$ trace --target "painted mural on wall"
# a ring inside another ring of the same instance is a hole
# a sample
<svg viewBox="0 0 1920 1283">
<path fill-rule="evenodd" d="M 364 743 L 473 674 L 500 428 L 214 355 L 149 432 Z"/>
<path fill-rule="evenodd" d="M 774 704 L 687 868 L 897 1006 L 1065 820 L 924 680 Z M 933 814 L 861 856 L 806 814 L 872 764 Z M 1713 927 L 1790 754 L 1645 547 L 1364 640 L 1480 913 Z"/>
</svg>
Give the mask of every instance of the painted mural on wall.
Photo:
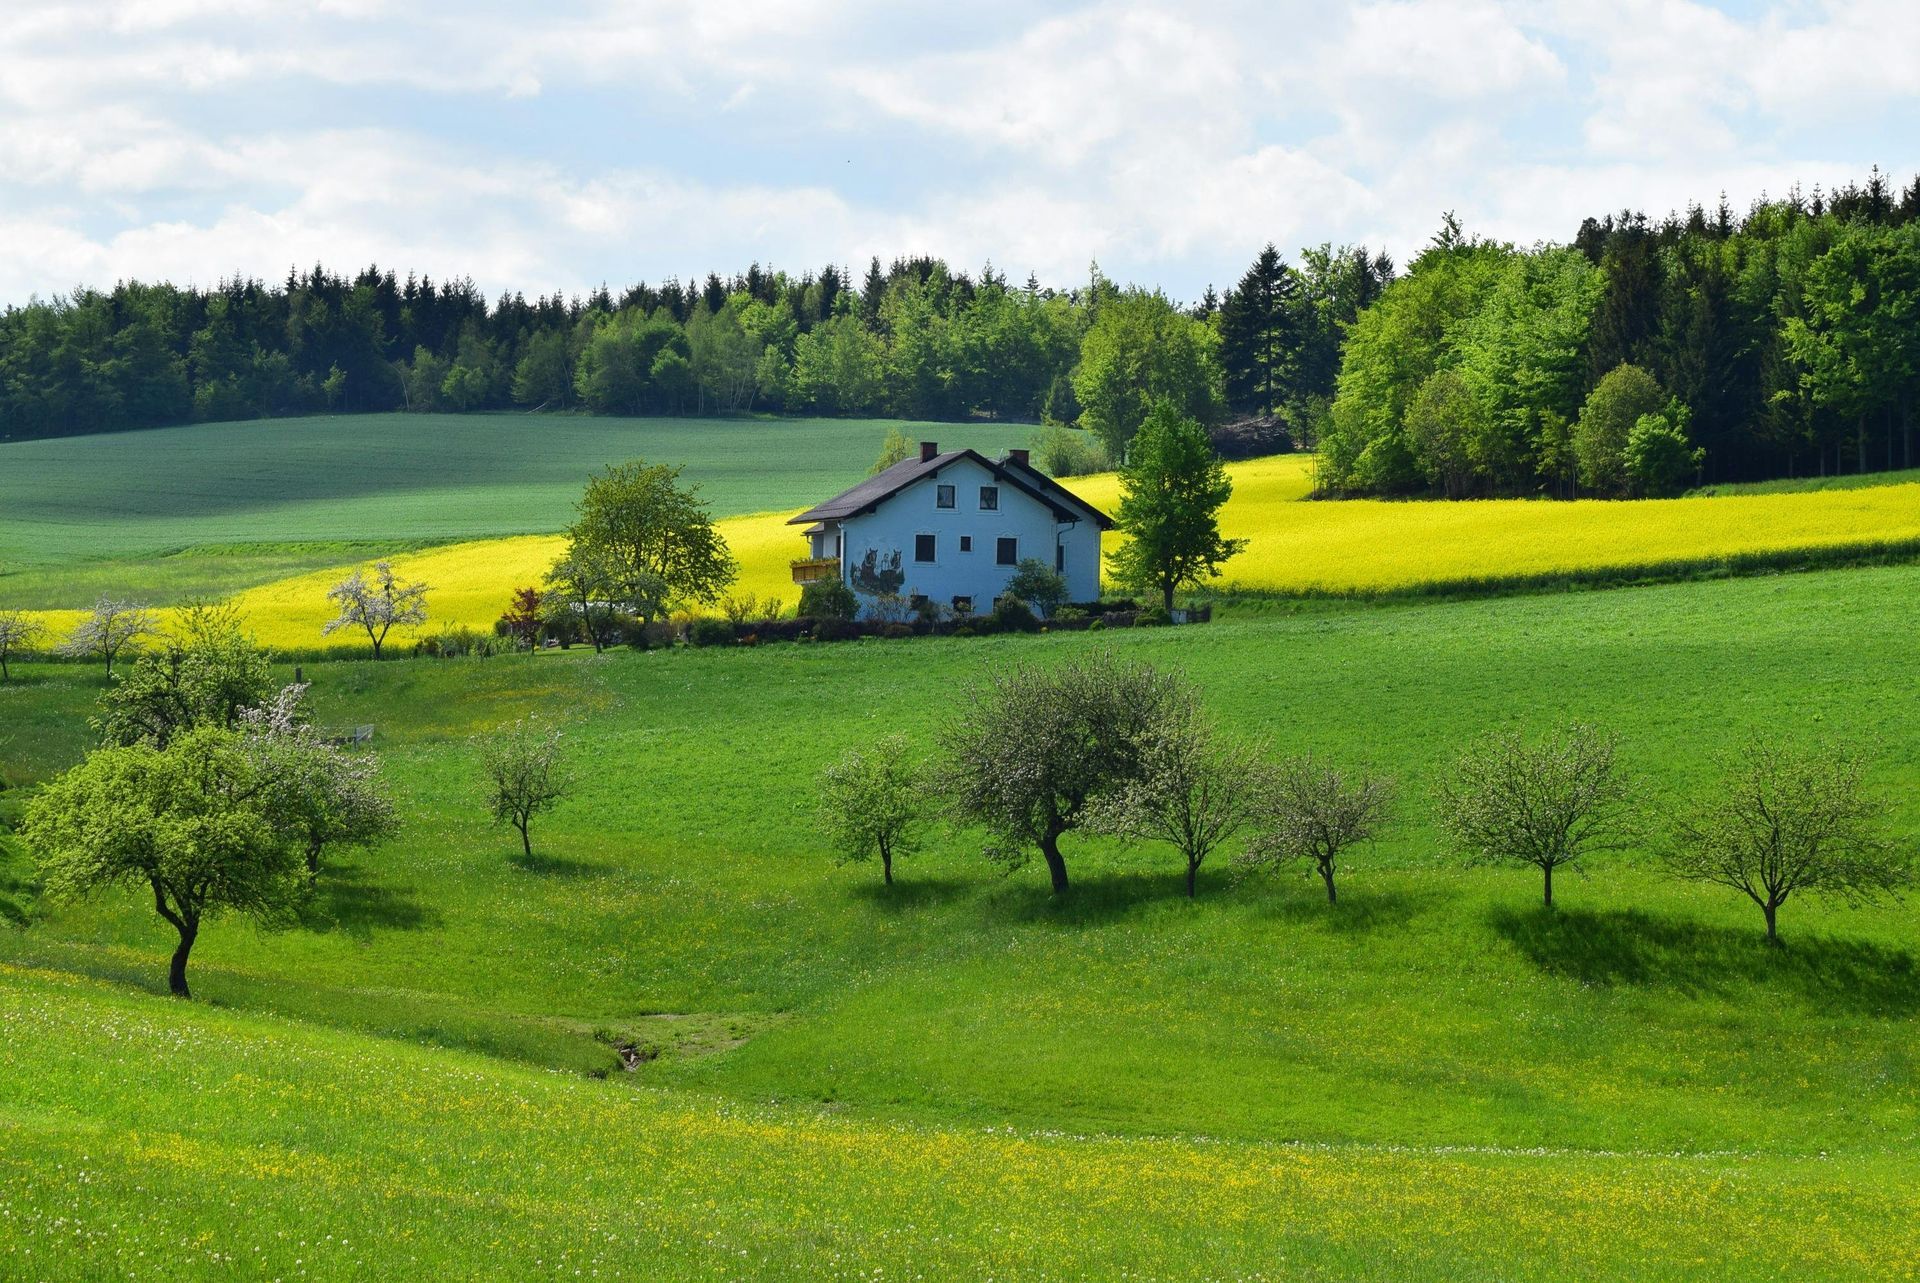
<svg viewBox="0 0 1920 1283">
<path fill-rule="evenodd" d="M 878 550 L 870 549 L 865 552 L 863 559 L 851 572 L 851 582 L 856 591 L 869 596 L 886 596 L 897 595 L 905 584 L 901 550 L 895 549 L 882 556 Z"/>
</svg>

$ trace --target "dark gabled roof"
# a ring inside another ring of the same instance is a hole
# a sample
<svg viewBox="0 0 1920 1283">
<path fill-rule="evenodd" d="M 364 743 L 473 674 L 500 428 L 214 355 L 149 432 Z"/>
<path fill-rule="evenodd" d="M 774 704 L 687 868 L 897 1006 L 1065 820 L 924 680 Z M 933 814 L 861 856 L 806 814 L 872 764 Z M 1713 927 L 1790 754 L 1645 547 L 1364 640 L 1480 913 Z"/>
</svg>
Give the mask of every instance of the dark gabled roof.
<svg viewBox="0 0 1920 1283">
<path fill-rule="evenodd" d="M 912 458 L 901 461 L 832 498 L 790 519 L 788 524 L 836 521 L 871 511 L 898 492 L 958 461 L 967 458 L 981 465 L 1001 481 L 1029 494 L 1069 521 L 1089 517 L 1105 531 L 1114 525 L 1109 517 L 1028 464 L 1020 464 L 1009 458 L 995 462 L 970 449 L 943 452 L 930 459 Z"/>
</svg>

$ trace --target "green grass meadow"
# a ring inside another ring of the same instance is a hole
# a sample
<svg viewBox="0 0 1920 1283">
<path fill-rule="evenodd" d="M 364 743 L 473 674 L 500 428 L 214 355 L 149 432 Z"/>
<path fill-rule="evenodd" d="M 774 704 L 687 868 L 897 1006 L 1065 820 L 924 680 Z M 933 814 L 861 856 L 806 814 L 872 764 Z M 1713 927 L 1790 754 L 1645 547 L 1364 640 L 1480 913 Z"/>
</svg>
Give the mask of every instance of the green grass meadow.
<svg viewBox="0 0 1920 1283">
<path fill-rule="evenodd" d="M 386 550 L 472 538 L 555 531 L 566 524 L 588 473 L 630 457 L 683 464 L 717 517 L 794 507 L 836 492 L 867 470 L 890 426 L 955 445 L 998 450 L 1026 443 L 1030 425 L 900 423 L 896 421 L 625 418 L 500 413 L 469 415 L 353 415 L 215 424 L 0 444 L 0 605 L 28 608 L 70 605 L 75 577 L 106 592 L 138 589 L 156 602 L 229 591 L 354 558 L 364 543 Z"/>
<path fill-rule="evenodd" d="M 1913 904 L 1858 910 L 1794 900 L 1782 912 L 1783 950 L 1764 946 L 1759 911 L 1731 894 L 1664 881 L 1648 848 L 1599 859 L 1542 910 L 1534 876 L 1456 866 L 1438 847 L 1427 794 L 1437 769 L 1475 732 L 1580 717 L 1609 727 L 1654 810 L 1710 781 L 1711 756 L 1751 729 L 1787 724 L 1869 743 L 1900 833 L 1920 831 L 1920 747 L 1908 644 L 1920 623 L 1920 567 L 1884 567 L 1477 601 L 1316 608 L 1189 629 L 305 666 L 322 722 L 371 722 L 407 826 L 377 851 L 335 853 L 303 928 L 273 933 L 216 921 L 195 951 L 193 1004 L 163 998 L 167 930 L 132 892 L 71 906 L 40 900 L 17 842 L 1 863 L 0 960 L 0 1275 L 27 1277 L 860 1277 L 1406 1279 L 1899 1279 L 1920 1269 L 1920 929 Z M 1336 907 L 1305 871 L 1244 880 L 1210 867 L 1190 903 L 1170 851 L 1070 838 L 1074 891 L 1055 901 L 1034 866 L 1007 874 L 981 857 L 979 835 L 936 828 L 889 892 L 873 867 L 835 865 L 807 824 L 814 771 L 846 747 L 899 731 L 925 752 L 968 684 L 1016 663 L 1051 663 L 1096 645 L 1184 671 L 1231 730 L 1393 772 L 1401 795 L 1394 829 L 1348 868 Z M 535 859 L 480 815 L 472 737 L 534 709 L 564 720 L 585 783 L 535 831 Z M 97 673 L 47 663 L 0 690 L 0 817 L 85 750 Z"/>
</svg>

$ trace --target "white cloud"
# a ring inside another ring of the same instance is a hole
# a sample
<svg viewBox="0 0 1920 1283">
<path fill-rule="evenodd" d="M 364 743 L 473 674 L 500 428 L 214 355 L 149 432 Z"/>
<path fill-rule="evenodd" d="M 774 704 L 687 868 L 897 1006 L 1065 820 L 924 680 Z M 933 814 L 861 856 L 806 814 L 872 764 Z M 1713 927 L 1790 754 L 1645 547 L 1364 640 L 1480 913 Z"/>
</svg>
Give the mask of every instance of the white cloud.
<svg viewBox="0 0 1920 1283">
<path fill-rule="evenodd" d="M 1397 0 L 1347 6 L 1230 0 L 1205 8 L 1158 0 L 915 8 L 873 0 L 557 0 L 535 12 L 513 0 L 331 0 L 296 8 L 270 0 L 45 0 L 0 11 L 0 301 L 130 275 L 207 281 L 235 271 L 277 275 L 290 263 L 383 263 L 538 292 L 771 261 L 794 267 L 921 251 L 1072 282 L 1095 256 L 1115 276 L 1160 282 L 1184 297 L 1235 278 L 1259 245 L 1368 240 L 1407 258 L 1451 207 L 1477 230 L 1521 241 L 1568 238 L 1582 216 L 1633 203 L 1652 209 L 1856 175 L 1873 158 L 1904 174 L 1920 124 L 1911 52 L 1920 46 L 1920 7 L 1903 0 L 1789 1 L 1755 15 L 1686 0 Z"/>
</svg>

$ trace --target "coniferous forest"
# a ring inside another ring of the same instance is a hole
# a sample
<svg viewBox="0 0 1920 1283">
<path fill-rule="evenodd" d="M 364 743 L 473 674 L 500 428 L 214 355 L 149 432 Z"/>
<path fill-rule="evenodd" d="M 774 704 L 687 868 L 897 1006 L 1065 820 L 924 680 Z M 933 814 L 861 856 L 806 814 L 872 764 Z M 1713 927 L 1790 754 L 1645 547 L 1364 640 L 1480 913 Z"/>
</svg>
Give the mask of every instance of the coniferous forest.
<svg viewBox="0 0 1920 1283">
<path fill-rule="evenodd" d="M 1319 479 L 1327 492 L 1445 496 L 1667 494 L 1703 483 L 1910 466 L 1920 385 L 1920 178 L 1901 189 L 1876 170 L 1862 184 L 1756 201 L 1741 215 L 1722 199 L 1656 220 L 1632 210 L 1586 219 L 1567 244 L 1516 246 L 1476 237 L 1451 216 L 1403 272 L 1384 253 L 1322 244 L 1288 262 L 1269 245 L 1234 286 L 1190 304 L 1092 272 L 1071 289 L 957 271 L 934 257 L 871 262 L 861 280 L 834 266 L 796 276 L 770 268 L 573 296 L 487 298 L 471 279 L 435 280 L 369 267 L 349 277 L 317 266 L 274 284 L 242 277 L 205 290 L 134 282 L 11 307 L 0 317 L 0 440 L 321 412 L 535 410 L 631 415 L 794 414 L 1045 421 L 1089 428 L 1112 459 L 1160 399 L 1209 424 L 1252 419 L 1320 452 Z"/>
</svg>

